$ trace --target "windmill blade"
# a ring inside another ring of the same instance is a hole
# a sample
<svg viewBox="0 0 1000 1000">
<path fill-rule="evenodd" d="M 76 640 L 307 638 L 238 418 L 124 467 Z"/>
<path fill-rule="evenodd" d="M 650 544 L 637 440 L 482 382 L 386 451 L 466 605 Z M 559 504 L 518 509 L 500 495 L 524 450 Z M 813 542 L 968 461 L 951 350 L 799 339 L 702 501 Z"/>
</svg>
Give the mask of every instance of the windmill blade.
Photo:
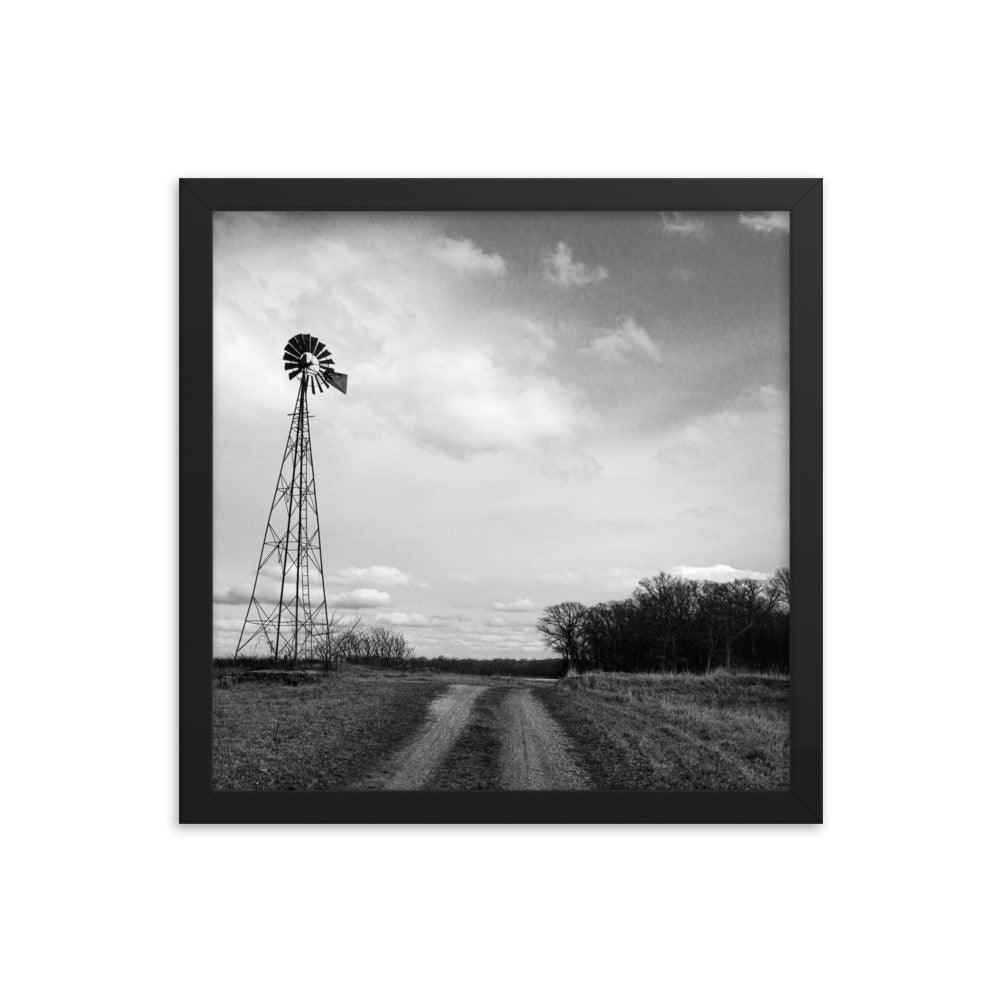
<svg viewBox="0 0 1000 1000">
<path fill-rule="evenodd" d="M 347 375 L 336 372 L 330 351 L 318 338 L 309 334 L 299 333 L 291 337 L 285 347 L 283 355 L 284 368 L 290 381 L 298 377 L 303 378 L 303 388 L 307 387 L 312 394 L 323 393 L 327 387 L 332 387 L 345 394 L 347 390 Z M 314 362 L 306 363 L 306 353 L 316 358 Z"/>
</svg>

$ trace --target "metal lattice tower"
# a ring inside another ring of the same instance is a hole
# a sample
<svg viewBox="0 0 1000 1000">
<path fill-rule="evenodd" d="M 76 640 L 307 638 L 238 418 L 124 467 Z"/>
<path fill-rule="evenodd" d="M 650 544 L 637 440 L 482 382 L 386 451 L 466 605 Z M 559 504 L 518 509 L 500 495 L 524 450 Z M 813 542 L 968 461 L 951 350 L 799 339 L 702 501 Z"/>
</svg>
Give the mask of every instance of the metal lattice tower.
<svg viewBox="0 0 1000 1000">
<path fill-rule="evenodd" d="M 322 645 L 329 631 L 318 508 L 315 484 L 307 395 L 331 386 L 346 394 L 348 375 L 335 372 L 329 350 L 315 337 L 299 333 L 285 345 L 284 366 L 290 380 L 299 379 L 298 393 L 261 550 L 252 593 L 236 650 L 237 657 L 247 648 L 264 649 L 274 658 L 293 660 L 322 658 Z"/>
</svg>

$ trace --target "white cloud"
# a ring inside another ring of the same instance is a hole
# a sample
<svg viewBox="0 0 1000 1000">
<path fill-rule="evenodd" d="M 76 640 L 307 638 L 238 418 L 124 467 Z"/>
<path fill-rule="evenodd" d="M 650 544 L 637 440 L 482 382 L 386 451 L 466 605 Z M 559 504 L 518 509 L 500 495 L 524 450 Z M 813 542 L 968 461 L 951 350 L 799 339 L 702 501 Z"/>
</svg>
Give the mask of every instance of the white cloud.
<svg viewBox="0 0 1000 1000">
<path fill-rule="evenodd" d="M 544 256 L 543 263 L 545 279 L 551 283 L 565 287 L 577 287 L 605 280 L 608 276 L 608 270 L 602 266 L 591 267 L 581 262 L 573 261 L 570 246 L 560 241 L 555 249 Z"/>
<path fill-rule="evenodd" d="M 507 266 L 503 257 L 498 254 L 484 252 L 468 239 L 456 240 L 445 237 L 441 237 L 432 244 L 430 252 L 432 256 L 460 272 L 470 274 L 487 274 L 500 277 L 506 273 Z"/>
<path fill-rule="evenodd" d="M 353 567 L 326 575 L 326 588 L 328 605 L 344 608 L 363 608 L 383 606 L 391 602 L 390 594 L 376 588 L 380 586 L 406 586 L 421 587 L 426 585 L 394 567 L 375 566 L 364 569 Z M 263 567 L 256 582 L 256 598 L 265 603 L 277 603 L 282 595 L 280 566 L 272 562 Z M 213 602 L 220 605 L 247 606 L 255 589 L 253 578 L 248 578 L 242 583 L 218 590 L 213 595 Z M 310 571 L 310 590 L 314 606 L 320 601 L 322 582 L 315 570 Z M 285 581 L 284 597 L 294 593 L 294 566 Z M 361 585 L 346 593 L 331 593 L 338 587 L 349 586 L 353 584 Z"/>
<path fill-rule="evenodd" d="M 216 590 L 213 594 L 213 603 L 224 605 L 237 605 L 249 603 L 250 596 L 250 592 L 244 588 L 239 586 L 234 586 L 221 590 Z"/>
<path fill-rule="evenodd" d="M 221 634 L 239 633 L 243 627 L 244 623 L 244 618 L 234 619 L 225 619 L 215 618 L 213 621 L 213 629 L 217 632 Z"/>
<path fill-rule="evenodd" d="M 500 452 L 535 453 L 571 446 L 578 430 L 586 424 L 589 416 L 576 391 L 556 379 L 502 366 L 483 352 L 439 350 L 397 356 L 392 362 L 361 367 L 367 390 L 371 398 L 378 397 L 378 419 L 395 426 L 405 434 L 427 446 L 456 458 L 468 458 L 475 454 Z"/>
<path fill-rule="evenodd" d="M 678 212 L 663 212 L 661 216 L 661 223 L 663 232 L 688 237 L 693 237 L 704 242 L 710 234 L 709 228 L 703 219 Z"/>
<path fill-rule="evenodd" d="M 378 614 L 374 619 L 378 622 L 398 627 L 427 627 L 437 624 L 432 618 L 422 614 L 413 614 L 401 612 Z"/>
<path fill-rule="evenodd" d="M 621 599 L 631 594 L 639 584 L 641 579 L 654 577 L 660 569 L 629 567 L 617 567 L 600 573 L 583 576 L 567 572 L 563 574 L 546 574 L 546 581 L 569 584 L 579 582 L 592 586 L 596 586 L 616 599 Z M 716 580 L 722 582 L 739 578 L 768 579 L 770 574 L 752 570 L 740 570 L 724 564 L 703 567 L 680 565 L 667 570 L 668 574 L 689 579 Z"/>
<path fill-rule="evenodd" d="M 328 595 L 328 603 L 334 607 L 352 609 L 372 608 L 386 605 L 392 602 L 389 594 L 375 589 L 367 588 L 359 588 L 347 593 Z"/>
<path fill-rule="evenodd" d="M 441 629 L 443 634 L 453 630 L 460 630 L 465 627 L 463 623 L 467 620 L 465 616 L 457 615 L 429 614 L 400 612 L 378 613 L 374 618 L 376 622 L 402 628 Z"/>
<path fill-rule="evenodd" d="M 447 573 L 447 578 L 456 582 L 472 584 L 477 582 L 481 579 L 480 575 L 470 571 L 455 571 Z"/>
<path fill-rule="evenodd" d="M 526 318 L 522 318 L 514 326 L 511 337 L 511 351 L 535 365 L 543 365 L 547 362 L 557 346 L 556 341 L 542 324 Z"/>
<path fill-rule="evenodd" d="M 739 569 L 723 564 L 713 564 L 715 565 L 702 567 L 694 566 L 675 566 L 668 572 L 672 575 L 684 578 L 717 582 L 729 582 L 738 579 L 768 580 L 771 574 L 753 570 Z"/>
<path fill-rule="evenodd" d="M 540 610 L 541 606 L 529 598 L 518 598 L 511 602 L 493 602 L 488 606 L 490 610 L 515 613 L 520 612 L 526 612 Z"/>
<path fill-rule="evenodd" d="M 753 213 L 741 213 L 739 219 L 740 225 L 760 233 L 770 233 L 778 231 L 788 233 L 790 226 L 790 212 L 775 212 Z"/>
<path fill-rule="evenodd" d="M 269 567 L 265 567 L 261 572 L 254 592 L 253 579 L 214 592 L 213 599 L 214 604 L 244 607 L 249 604 L 252 595 L 255 591 L 258 600 L 265 603 L 277 603 L 281 596 L 280 574 L 274 574 Z"/>
<path fill-rule="evenodd" d="M 606 330 L 586 347 L 580 350 L 601 360 L 621 364 L 633 359 L 660 362 L 662 358 L 660 350 L 650 337 L 647 331 L 636 323 L 632 317 L 625 317 L 615 329 Z"/>
<path fill-rule="evenodd" d="M 363 568 L 351 567 L 335 570 L 327 574 L 327 583 L 337 586 L 398 587 L 426 587 L 427 585 L 410 574 L 395 567 L 379 565 L 375 565 Z"/>
</svg>

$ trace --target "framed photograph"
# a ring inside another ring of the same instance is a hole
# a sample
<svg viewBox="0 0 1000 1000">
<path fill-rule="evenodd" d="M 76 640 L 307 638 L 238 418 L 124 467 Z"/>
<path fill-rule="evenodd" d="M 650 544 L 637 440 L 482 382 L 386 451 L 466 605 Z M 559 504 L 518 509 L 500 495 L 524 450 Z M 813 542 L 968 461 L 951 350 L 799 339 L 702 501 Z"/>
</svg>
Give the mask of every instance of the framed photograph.
<svg viewBox="0 0 1000 1000">
<path fill-rule="evenodd" d="M 819 823 L 822 817 L 822 190 L 820 180 L 197 180 L 180 184 L 180 822 Z"/>
</svg>

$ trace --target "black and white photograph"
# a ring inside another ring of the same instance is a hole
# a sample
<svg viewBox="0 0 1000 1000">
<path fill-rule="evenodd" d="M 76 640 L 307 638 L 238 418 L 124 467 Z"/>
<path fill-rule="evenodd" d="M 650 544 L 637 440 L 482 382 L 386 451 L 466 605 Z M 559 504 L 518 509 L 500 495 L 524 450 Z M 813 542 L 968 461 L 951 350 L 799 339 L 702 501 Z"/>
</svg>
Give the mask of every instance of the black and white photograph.
<svg viewBox="0 0 1000 1000">
<path fill-rule="evenodd" d="M 1000 210 L 991 190 L 1000 74 L 993 9 L 984 3 L 916 4 L 458 2 L 69 4 L 5 8 L 4 305 L 7 510 L 2 741 L 4 766 L 3 987 L 13 1000 L 471 1000 L 979 1000 L 997 992 L 996 708 L 1000 684 L 989 628 L 998 604 L 996 295 Z"/>
<path fill-rule="evenodd" d="M 212 789 L 219 792 L 360 791 L 537 791 L 774 792 L 789 788 L 790 593 L 789 499 L 790 211 L 678 211 L 215 211 L 212 221 Z"/>
</svg>

